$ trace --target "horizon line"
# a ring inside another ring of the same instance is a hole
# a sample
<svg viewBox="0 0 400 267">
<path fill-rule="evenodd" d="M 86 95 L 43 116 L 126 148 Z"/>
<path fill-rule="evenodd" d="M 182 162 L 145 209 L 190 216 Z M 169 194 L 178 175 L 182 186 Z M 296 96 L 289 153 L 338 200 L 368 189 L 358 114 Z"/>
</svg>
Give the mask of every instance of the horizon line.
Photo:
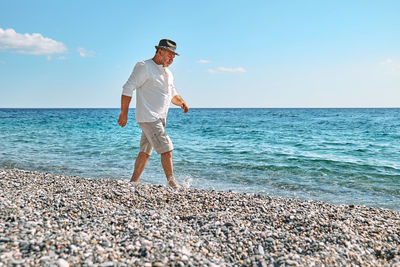
<svg viewBox="0 0 400 267">
<path fill-rule="evenodd" d="M 400 107 L 400 106 L 398 107 L 192 107 L 189 109 L 399 109 Z M 120 107 L 0 107 L 0 111 L 2 109 L 120 109 Z M 172 107 L 169 109 L 181 109 L 178 107 Z M 135 109 L 135 107 L 131 107 L 128 109 Z"/>
</svg>

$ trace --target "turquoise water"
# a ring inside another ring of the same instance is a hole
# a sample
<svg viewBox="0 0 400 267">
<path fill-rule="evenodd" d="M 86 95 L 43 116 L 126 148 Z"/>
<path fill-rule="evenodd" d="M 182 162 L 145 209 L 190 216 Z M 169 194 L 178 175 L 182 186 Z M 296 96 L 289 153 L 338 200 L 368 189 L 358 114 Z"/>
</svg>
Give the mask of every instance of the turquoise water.
<svg viewBox="0 0 400 267">
<path fill-rule="evenodd" d="M 188 187 L 255 193 L 277 196 L 326 201 L 337 204 L 358 204 L 400 210 L 400 109 L 191 109 L 187 115 L 180 110 L 171 108 L 167 122 L 167 130 L 174 144 L 174 164 L 176 179 Z M 122 129 L 116 123 L 119 113 L 119 109 L 0 109 L 0 168 L 13 168 L 81 176 L 130 179 L 138 149 L 141 132 L 134 119 L 134 110 L 130 111 L 128 125 Z M 144 183 L 165 184 L 165 180 L 160 162 L 160 156 L 153 153 L 141 179 Z"/>
</svg>

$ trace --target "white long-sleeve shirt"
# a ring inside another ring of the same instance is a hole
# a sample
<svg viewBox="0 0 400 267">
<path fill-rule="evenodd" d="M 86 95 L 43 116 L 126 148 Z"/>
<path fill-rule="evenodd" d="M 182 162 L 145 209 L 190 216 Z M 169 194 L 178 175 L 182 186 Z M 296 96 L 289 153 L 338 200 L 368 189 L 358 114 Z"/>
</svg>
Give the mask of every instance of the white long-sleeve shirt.
<svg viewBox="0 0 400 267">
<path fill-rule="evenodd" d="M 134 89 L 136 92 L 136 122 L 152 122 L 162 118 L 166 118 L 170 106 L 171 100 L 177 93 L 173 81 L 173 76 L 170 70 L 162 65 L 157 65 L 151 58 L 149 60 L 138 62 L 135 66 L 128 80 L 123 86 L 122 94 L 128 96 L 132 97 Z"/>
</svg>

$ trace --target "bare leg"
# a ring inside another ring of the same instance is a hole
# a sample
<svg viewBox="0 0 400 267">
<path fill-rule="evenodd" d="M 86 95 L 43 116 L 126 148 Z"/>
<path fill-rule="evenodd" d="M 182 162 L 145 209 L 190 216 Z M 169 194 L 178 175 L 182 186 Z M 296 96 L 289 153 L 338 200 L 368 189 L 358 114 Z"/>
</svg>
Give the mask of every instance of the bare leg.
<svg viewBox="0 0 400 267">
<path fill-rule="evenodd" d="M 137 157 L 135 162 L 134 171 L 131 178 L 130 182 L 138 182 L 139 179 L 143 171 L 150 156 L 150 155 L 147 154 L 143 152 L 139 152 L 138 157 Z"/>
<path fill-rule="evenodd" d="M 175 187 L 179 186 L 176 183 L 173 173 L 173 168 L 172 151 L 170 151 L 161 154 L 161 162 L 168 182 L 170 186 Z"/>
</svg>

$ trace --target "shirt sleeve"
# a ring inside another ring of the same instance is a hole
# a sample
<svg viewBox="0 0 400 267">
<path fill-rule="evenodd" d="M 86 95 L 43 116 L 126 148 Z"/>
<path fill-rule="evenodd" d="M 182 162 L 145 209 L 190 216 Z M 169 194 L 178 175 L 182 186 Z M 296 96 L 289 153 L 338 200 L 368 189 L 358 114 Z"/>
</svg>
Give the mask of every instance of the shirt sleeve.
<svg viewBox="0 0 400 267">
<path fill-rule="evenodd" d="M 171 89 L 171 100 L 174 96 L 178 95 L 178 94 L 175 87 L 174 82 L 173 76 L 171 72 L 168 69 L 169 81 L 169 86 Z"/>
<path fill-rule="evenodd" d="M 129 78 L 125 84 L 124 83 L 123 88 L 122 95 L 124 95 L 132 97 L 133 93 L 133 91 L 143 85 L 147 78 L 147 72 L 145 64 L 142 60 L 136 64 Z"/>
<path fill-rule="evenodd" d="M 178 94 L 174 85 L 172 83 L 171 90 L 171 98 L 175 97 L 174 96 L 178 95 Z"/>
</svg>

